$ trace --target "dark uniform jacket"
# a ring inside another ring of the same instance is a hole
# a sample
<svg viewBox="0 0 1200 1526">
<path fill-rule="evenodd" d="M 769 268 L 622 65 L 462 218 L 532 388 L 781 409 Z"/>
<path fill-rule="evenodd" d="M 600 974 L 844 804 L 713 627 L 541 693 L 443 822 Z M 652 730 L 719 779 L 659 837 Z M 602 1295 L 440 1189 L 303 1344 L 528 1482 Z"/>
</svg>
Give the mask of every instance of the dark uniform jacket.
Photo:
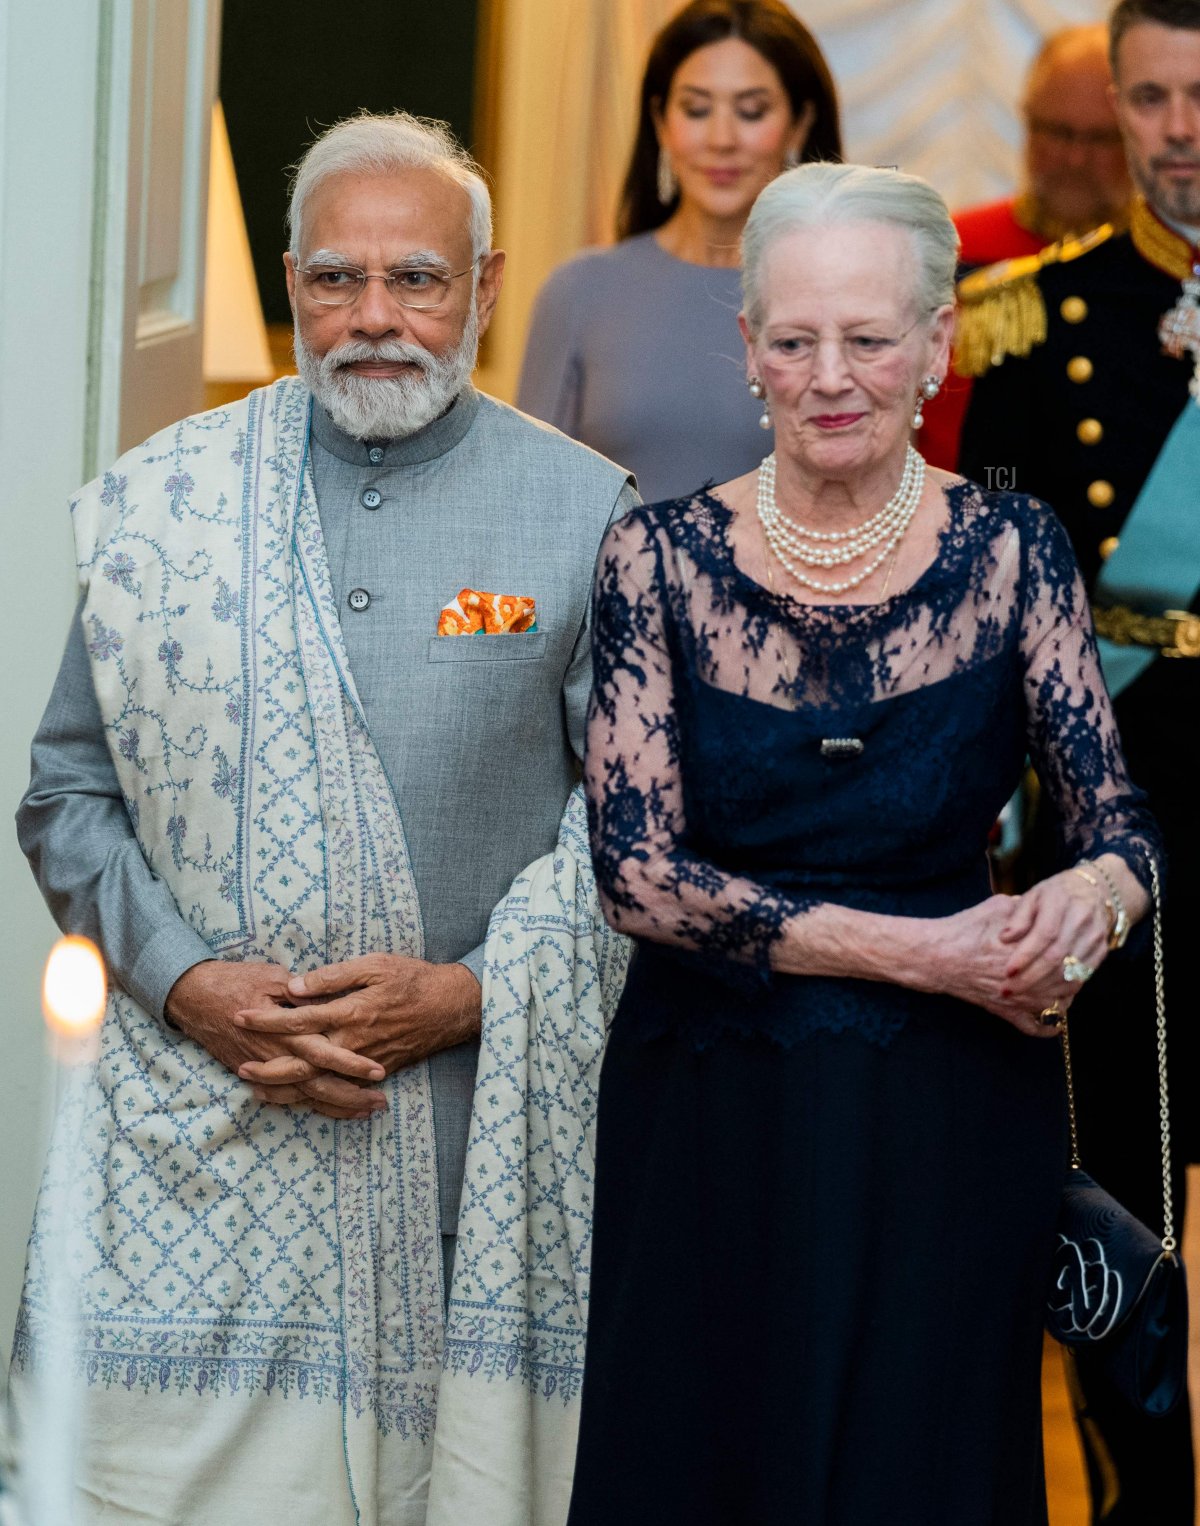
<svg viewBox="0 0 1200 1526">
<path fill-rule="evenodd" d="M 1010 355 L 977 380 L 964 428 L 960 470 L 982 485 L 1034 494 L 1056 510 L 1071 537 L 1089 589 L 1112 550 L 1150 470 L 1189 397 L 1192 361 L 1165 355 L 1158 334 L 1160 320 L 1181 295 L 1181 279 L 1145 257 L 1147 212 L 1143 207 L 1130 232 L 1097 239 L 1085 252 L 1043 265 L 1034 277 L 1045 308 L 1046 338 L 1026 356 Z M 1200 898 L 1200 659 L 1160 657 L 1117 698 L 1115 709 L 1132 777 L 1147 792 L 1165 837 L 1170 877 L 1167 962 L 1181 970 L 1191 958 Z M 1111 1014 L 1145 1050 L 1146 1070 L 1117 1077 L 1109 1101 L 1116 1108 L 1131 1089 L 1153 1088 L 1153 1004 L 1149 973 L 1139 970 L 1132 985 L 1118 979 L 1116 969 L 1088 997 L 1109 997 L 1122 1009 Z M 1200 565 L 1181 569 L 1181 608 L 1199 609 Z M 1175 985 L 1174 1033 L 1192 1028 L 1188 985 Z M 1187 244 L 1154 219 L 1153 246 L 1158 253 L 1173 243 L 1175 258 L 1187 258 Z M 1200 1111 L 1191 1098 L 1174 1112 L 1179 1133 Z M 1193 1066 L 1181 1056 L 1172 1083 L 1176 1092 Z M 1200 522 L 1200 459 L 1196 464 L 1196 515 Z"/>
<path fill-rule="evenodd" d="M 1153 265 L 1138 252 L 1129 233 L 1113 235 L 1073 260 L 1046 265 L 1036 277 L 1046 309 L 1047 338 L 1026 357 L 1010 356 L 978 380 L 962 438 L 961 471 L 985 485 L 1034 494 L 1049 502 L 1066 525 L 1090 585 L 1099 571 L 1103 546 L 1119 532 L 1170 430 L 1188 399 L 1191 362 L 1165 355 L 1158 337 L 1159 322 L 1180 295 L 1180 280 Z"/>
<path fill-rule="evenodd" d="M 1002 261 L 1038 253 L 1051 240 L 1031 230 L 1017 218 L 1018 197 L 970 207 L 953 214 L 953 220 L 960 239 L 959 274 Z M 919 435 L 919 449 L 929 464 L 952 471 L 958 468 L 961 430 L 970 399 L 972 384 L 970 379 L 952 373 L 947 379 L 942 392 L 923 406 L 925 423 Z"/>
</svg>

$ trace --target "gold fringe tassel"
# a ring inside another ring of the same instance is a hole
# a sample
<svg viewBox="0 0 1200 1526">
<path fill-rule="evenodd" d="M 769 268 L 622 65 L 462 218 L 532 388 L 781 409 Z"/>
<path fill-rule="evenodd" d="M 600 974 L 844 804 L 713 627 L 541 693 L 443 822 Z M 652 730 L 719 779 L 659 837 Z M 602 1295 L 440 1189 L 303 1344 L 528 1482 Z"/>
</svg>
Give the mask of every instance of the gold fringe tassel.
<svg viewBox="0 0 1200 1526">
<path fill-rule="evenodd" d="M 1001 276 L 994 268 L 966 277 L 959 286 L 960 308 L 955 342 L 954 369 L 961 377 L 979 377 L 1011 355 L 1024 357 L 1047 337 L 1046 308 L 1036 277 L 1042 263 L 1036 256 L 1006 263 Z M 1026 265 L 1027 271 L 1011 268 Z"/>
</svg>

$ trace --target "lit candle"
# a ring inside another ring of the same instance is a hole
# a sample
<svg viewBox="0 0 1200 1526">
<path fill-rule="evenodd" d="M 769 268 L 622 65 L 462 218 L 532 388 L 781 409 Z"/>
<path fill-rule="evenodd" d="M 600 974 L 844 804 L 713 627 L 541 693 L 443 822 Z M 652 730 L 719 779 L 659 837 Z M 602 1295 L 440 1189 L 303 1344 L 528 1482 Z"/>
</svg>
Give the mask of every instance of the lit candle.
<svg viewBox="0 0 1200 1526">
<path fill-rule="evenodd" d="M 73 1172 L 79 1141 L 78 1085 L 70 1073 L 96 1059 L 106 999 L 106 977 L 99 951 L 88 939 L 71 936 L 56 942 L 47 962 L 43 984 L 43 1009 L 53 1058 L 52 1151 L 38 1212 L 43 1228 L 41 1255 L 44 1277 L 45 1326 L 36 1356 L 36 1381 L 20 1467 L 22 1508 L 26 1526 L 70 1526 L 74 1518 L 74 1485 L 80 1434 L 79 1382 L 75 1374 L 80 1323 L 78 1277 L 85 1241 L 81 1205 L 72 1201 Z"/>
<path fill-rule="evenodd" d="M 98 1051 L 97 1038 L 105 1009 L 107 985 L 103 962 L 95 944 L 83 936 L 68 936 L 59 939 L 52 949 L 45 968 L 42 997 L 43 1013 L 54 1043 L 55 1056 L 61 1063 L 76 1064 L 92 1060 Z"/>
</svg>

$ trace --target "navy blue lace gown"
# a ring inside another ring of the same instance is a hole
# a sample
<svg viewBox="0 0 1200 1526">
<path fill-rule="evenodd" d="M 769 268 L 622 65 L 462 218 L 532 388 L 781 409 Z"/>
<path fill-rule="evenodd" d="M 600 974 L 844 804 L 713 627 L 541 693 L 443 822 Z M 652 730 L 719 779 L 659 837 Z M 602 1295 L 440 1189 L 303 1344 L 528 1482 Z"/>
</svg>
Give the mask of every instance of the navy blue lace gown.
<svg viewBox="0 0 1200 1526">
<path fill-rule="evenodd" d="M 587 780 L 597 874 L 614 922 L 636 932 L 638 949 L 607 1052 L 600 1091 L 592 1293 L 572 1526 L 1026 1526 L 1046 1521 L 1038 1392 L 1042 1317 L 1066 1147 L 1061 1052 L 975 1007 L 890 984 L 776 974 L 772 962 L 784 922 L 822 900 L 884 913 L 943 917 L 989 895 L 985 840 L 1029 753 L 1057 803 L 1067 859 L 1117 851 L 1142 878 L 1157 837 L 1125 772 L 1072 549 L 1051 512 L 1036 501 L 961 484 L 947 489 L 949 515 L 934 562 L 912 588 L 878 605 L 808 605 L 769 591 L 739 570 L 726 537 L 731 513 L 711 494 L 640 509 L 611 529 L 598 562 Z"/>
</svg>

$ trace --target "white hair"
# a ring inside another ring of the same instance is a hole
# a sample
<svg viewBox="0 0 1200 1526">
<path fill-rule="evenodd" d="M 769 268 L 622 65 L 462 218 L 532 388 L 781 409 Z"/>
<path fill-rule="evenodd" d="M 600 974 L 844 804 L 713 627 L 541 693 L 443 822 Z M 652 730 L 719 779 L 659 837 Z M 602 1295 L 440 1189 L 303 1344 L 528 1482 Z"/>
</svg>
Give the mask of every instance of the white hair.
<svg viewBox="0 0 1200 1526">
<path fill-rule="evenodd" d="M 433 169 L 461 187 L 470 199 L 470 235 L 474 259 L 490 252 L 492 237 L 491 197 L 481 169 L 453 136 L 446 123 L 401 112 L 387 114 L 361 113 L 330 126 L 308 149 L 294 168 L 288 216 L 290 254 L 298 261 L 301 251 L 303 215 L 309 198 L 316 187 L 330 176 L 343 173 L 383 175 L 414 167 Z"/>
<path fill-rule="evenodd" d="M 797 230 L 865 223 L 881 223 L 905 229 L 912 238 L 917 267 L 916 307 L 923 313 L 954 303 L 959 240 L 944 200 L 930 184 L 919 177 L 890 170 L 827 162 L 812 162 L 780 174 L 759 195 L 750 212 L 741 240 L 743 305 L 749 330 L 756 335 L 762 323 L 764 302 L 763 280 L 766 255 L 775 241 Z"/>
</svg>

